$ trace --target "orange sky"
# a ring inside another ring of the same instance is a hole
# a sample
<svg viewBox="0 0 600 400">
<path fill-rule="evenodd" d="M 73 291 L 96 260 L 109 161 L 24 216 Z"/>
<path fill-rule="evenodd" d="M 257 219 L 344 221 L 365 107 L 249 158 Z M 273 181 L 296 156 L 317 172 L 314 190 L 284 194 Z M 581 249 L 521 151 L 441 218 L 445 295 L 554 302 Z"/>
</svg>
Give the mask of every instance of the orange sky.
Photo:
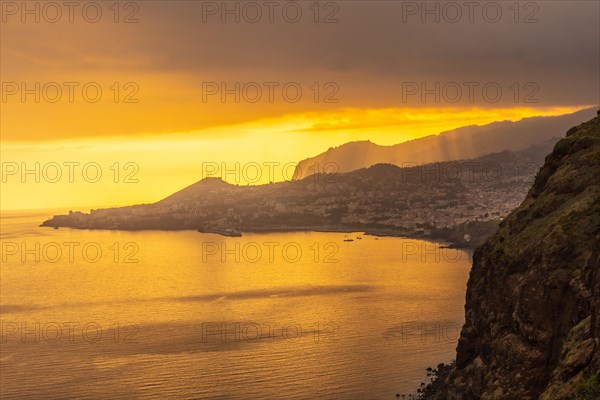
<svg viewBox="0 0 600 400">
<path fill-rule="evenodd" d="M 205 176 L 205 163 L 223 163 L 234 170 L 236 163 L 277 163 L 284 166 L 354 139 L 389 145 L 466 125 L 518 119 L 536 115 L 559 115 L 598 103 L 598 5 L 584 2 L 568 7 L 550 4 L 542 8 L 544 18 L 535 24 L 516 24 L 509 18 L 497 24 L 479 23 L 437 24 L 399 23 L 400 7 L 393 2 L 342 2 L 336 24 L 315 23 L 307 7 L 300 23 L 223 23 L 217 18 L 204 23 L 200 2 L 133 2 L 137 9 L 121 9 L 118 16 L 102 1 L 103 17 L 91 24 L 77 10 L 69 22 L 65 11 L 57 23 L 47 21 L 49 15 L 40 14 L 40 22 L 18 10 L 3 4 L 0 31 L 1 119 L 3 178 L 0 205 L 1 209 L 117 205 L 155 201 Z M 100 164 L 104 177 L 93 183 L 80 179 L 35 182 L 35 173 L 20 177 L 23 168 L 49 167 L 71 162 Z M 114 182 L 114 164 L 136 166 L 138 183 Z M 250 181 L 230 173 L 233 183 L 261 183 L 288 178 L 282 166 L 272 178 L 264 168 L 260 179 Z M 502 95 L 492 102 L 481 89 L 487 86 L 501 87 Z M 437 90 L 439 96 L 408 92 L 421 84 Z M 222 97 L 222 84 L 231 89 L 239 82 L 241 90 Z M 465 84 L 478 83 L 470 100 Z M 134 11 L 135 23 L 123 23 L 124 17 Z M 456 86 L 463 90 L 456 102 Z M 298 87 L 302 95 L 295 99 Z"/>
<path fill-rule="evenodd" d="M 237 185 L 258 184 L 290 179 L 296 162 L 306 157 L 318 154 L 330 147 L 354 140 L 370 140 L 376 143 L 388 145 L 461 126 L 487 123 L 499 120 L 514 120 L 533 115 L 558 115 L 575 109 L 558 108 L 545 110 L 517 109 L 483 110 L 421 109 L 343 110 L 338 112 L 285 115 L 281 117 L 181 133 L 136 135 L 127 137 L 76 138 L 40 141 L 18 141 L 4 142 L 1 149 L 3 188 L 0 201 L 3 209 L 29 209 L 53 207 L 94 207 L 124 205 L 154 202 L 204 177 L 225 175 L 224 179 Z"/>
</svg>

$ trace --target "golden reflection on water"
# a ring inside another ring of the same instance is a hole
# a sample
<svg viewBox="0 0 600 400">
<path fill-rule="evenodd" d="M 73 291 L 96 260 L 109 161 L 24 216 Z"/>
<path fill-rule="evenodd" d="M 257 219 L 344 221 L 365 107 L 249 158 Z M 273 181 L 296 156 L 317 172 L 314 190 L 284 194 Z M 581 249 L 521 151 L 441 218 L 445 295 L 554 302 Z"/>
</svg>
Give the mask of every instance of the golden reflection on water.
<svg viewBox="0 0 600 400">
<path fill-rule="evenodd" d="M 172 232 L 149 231 L 137 232 L 58 230 L 36 227 L 46 216 L 7 214 L 2 219 L 2 257 L 0 306 L 2 310 L 1 397 L 39 398 L 40 393 L 57 398 L 243 398 L 338 399 L 395 398 L 395 393 L 414 391 L 425 378 L 425 368 L 452 360 L 463 316 L 464 294 L 470 266 L 469 254 L 459 250 L 439 249 L 436 243 L 407 239 L 309 232 L 250 234 L 235 239 L 190 231 Z"/>
</svg>

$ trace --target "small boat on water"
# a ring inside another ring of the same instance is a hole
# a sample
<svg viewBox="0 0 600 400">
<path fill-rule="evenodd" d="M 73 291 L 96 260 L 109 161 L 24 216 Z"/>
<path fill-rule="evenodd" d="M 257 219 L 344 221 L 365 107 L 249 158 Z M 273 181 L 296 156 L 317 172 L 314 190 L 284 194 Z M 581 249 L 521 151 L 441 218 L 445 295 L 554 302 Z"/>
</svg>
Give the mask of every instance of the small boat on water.
<svg viewBox="0 0 600 400">
<path fill-rule="evenodd" d="M 355 240 L 353 239 L 348 237 L 348 235 L 346 235 L 343 240 L 345 242 L 352 242 Z"/>
<path fill-rule="evenodd" d="M 197 231 L 201 233 L 209 233 L 216 234 L 228 237 L 241 237 L 242 235 L 239 231 L 232 229 L 228 229 L 222 228 L 224 229 L 198 229 Z"/>
<path fill-rule="evenodd" d="M 243 235 L 239 232 L 234 230 L 228 230 L 218 233 L 224 236 L 231 237 L 240 237 Z"/>
</svg>

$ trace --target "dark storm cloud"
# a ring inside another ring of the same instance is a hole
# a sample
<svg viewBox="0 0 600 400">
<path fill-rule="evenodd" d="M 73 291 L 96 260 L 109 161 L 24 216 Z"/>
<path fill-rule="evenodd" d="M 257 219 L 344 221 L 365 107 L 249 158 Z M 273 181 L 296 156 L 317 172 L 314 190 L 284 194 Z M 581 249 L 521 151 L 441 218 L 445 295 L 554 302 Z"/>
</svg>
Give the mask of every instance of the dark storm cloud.
<svg viewBox="0 0 600 400">
<path fill-rule="evenodd" d="M 457 2 L 463 14 L 458 23 L 450 23 L 451 10 L 444 12 L 444 2 L 413 2 L 417 7 L 440 8 L 440 22 L 436 23 L 433 15 L 426 15 L 426 23 L 421 22 L 421 14 L 407 15 L 407 5 L 399 1 L 338 1 L 339 10 L 335 13 L 338 23 L 313 23 L 310 2 L 298 2 L 304 13 L 300 23 L 288 23 L 276 12 L 273 24 L 264 15 L 259 23 L 244 22 L 244 14 L 240 12 L 241 23 L 233 23 L 233 16 L 227 16 L 227 23 L 220 22 L 220 14 L 204 16 L 202 2 L 143 2 L 144 40 L 139 44 L 142 52 L 153 56 L 151 67 L 167 71 L 175 69 L 195 73 L 216 70 L 250 78 L 254 75 L 273 74 L 275 79 L 294 79 L 309 78 L 341 80 L 350 85 L 396 85 L 405 80 L 433 82 L 496 81 L 506 83 L 535 81 L 540 87 L 540 100 L 545 103 L 597 103 L 599 94 L 600 46 L 600 3 L 592 1 L 559 1 L 521 2 L 517 15 L 512 2 L 497 2 L 503 15 L 498 22 L 492 22 L 494 13 L 488 10 L 486 19 L 483 10 L 486 2 L 476 2 L 471 23 L 464 2 Z"/>
<path fill-rule="evenodd" d="M 165 45 L 159 49 L 171 55 L 180 67 L 192 67 L 211 64 L 221 66 L 228 61 L 244 67 L 262 67 L 271 65 L 283 68 L 327 64 L 331 59 L 344 63 L 344 67 L 357 69 L 366 68 L 379 72 L 391 72 L 392 68 L 410 69 L 410 65 L 447 65 L 471 69 L 484 68 L 503 71 L 507 64 L 521 67 L 551 64 L 556 67 L 571 65 L 575 56 L 590 71 L 597 72 L 598 50 L 600 43 L 600 6 L 598 2 L 588 1 L 559 2 L 555 1 L 536 2 L 538 9 L 533 15 L 538 23 L 515 23 L 513 11 L 507 9 L 512 2 L 500 2 L 503 15 L 498 23 L 487 22 L 475 11 L 474 23 L 469 22 L 466 15 L 457 23 L 450 23 L 442 16 L 440 23 L 436 23 L 430 15 L 423 24 L 418 16 L 406 16 L 408 22 L 403 22 L 403 1 L 339 1 L 338 23 L 314 24 L 308 10 L 308 2 L 298 2 L 306 14 L 298 24 L 288 23 L 276 16 L 274 23 L 268 23 L 264 17 L 261 23 L 233 23 L 233 17 L 227 16 L 227 23 L 220 23 L 218 15 L 207 17 L 209 23 L 203 23 L 202 2 L 143 2 L 143 19 L 141 24 L 149 27 L 146 33 L 151 38 L 149 51 L 156 51 L 155 44 Z M 173 64 L 169 63 L 164 67 L 173 68 Z"/>
<path fill-rule="evenodd" d="M 216 79 L 314 81 L 337 81 L 344 92 L 347 106 L 398 106 L 403 82 L 500 82 L 505 90 L 513 83 L 535 82 L 539 87 L 539 105 L 597 104 L 600 88 L 600 3 L 595 1 L 544 1 L 519 3 L 517 15 L 512 1 L 475 2 L 471 22 L 465 1 L 451 2 L 461 10 L 462 16 L 455 24 L 453 10 L 443 11 L 448 2 L 336 1 L 333 9 L 321 1 L 319 20 L 333 12 L 337 23 L 314 23 L 314 1 L 295 2 L 304 14 L 298 23 L 285 21 L 282 10 L 286 2 L 276 2 L 273 23 L 269 22 L 264 1 L 253 2 L 261 7 L 263 15 L 258 23 L 246 22 L 242 11 L 238 24 L 230 14 L 224 24 L 220 19 L 220 10 L 214 15 L 206 15 L 207 6 L 242 8 L 249 2 L 157 1 L 139 1 L 138 24 L 103 24 L 62 28 L 76 29 L 76 33 L 40 26 L 26 32 L 7 36 L 13 41 L 2 46 L 13 51 L 14 69 L 10 61 L 3 61 L 4 72 L 48 64 L 64 70 L 73 69 L 115 68 L 126 71 L 185 75 L 191 82 Z M 498 22 L 493 22 L 494 11 L 484 15 L 483 7 L 491 2 L 503 12 Z M 439 24 L 430 13 L 423 24 L 421 12 L 424 7 L 441 10 Z M 416 14 L 407 15 L 408 5 L 419 8 Z M 500 104 L 508 105 L 510 96 L 505 96 Z"/>
</svg>

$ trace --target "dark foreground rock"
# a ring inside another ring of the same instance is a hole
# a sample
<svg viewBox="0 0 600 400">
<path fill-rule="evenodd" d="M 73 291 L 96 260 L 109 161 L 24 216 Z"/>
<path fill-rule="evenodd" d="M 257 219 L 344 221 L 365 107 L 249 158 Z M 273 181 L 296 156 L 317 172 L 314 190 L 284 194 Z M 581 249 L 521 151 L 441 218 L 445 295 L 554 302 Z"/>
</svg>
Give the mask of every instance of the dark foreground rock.
<svg viewBox="0 0 600 400">
<path fill-rule="evenodd" d="M 524 202 L 502 222 L 498 231 L 476 250 L 468 285 L 465 308 L 466 318 L 457 349 L 456 364 L 443 383 L 429 398 L 439 400 L 471 400 L 480 399 L 525 400 L 600 399 L 599 385 L 600 355 L 600 131 L 598 117 L 569 131 L 547 158 Z"/>
</svg>

